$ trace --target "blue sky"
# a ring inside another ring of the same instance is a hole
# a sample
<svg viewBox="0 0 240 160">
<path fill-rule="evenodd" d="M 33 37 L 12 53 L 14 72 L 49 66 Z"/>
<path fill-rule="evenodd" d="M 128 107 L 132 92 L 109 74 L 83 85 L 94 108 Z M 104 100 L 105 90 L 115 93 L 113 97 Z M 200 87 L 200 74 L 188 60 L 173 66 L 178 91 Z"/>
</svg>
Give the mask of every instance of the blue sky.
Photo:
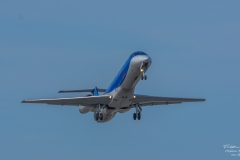
<svg viewBox="0 0 240 160">
<path fill-rule="evenodd" d="M 238 0 L 225 1 L 221 0 L 199 1 L 144 1 L 138 0 L 113 2 L 109 0 L 102 1 L 52 0 L 33 1 L 27 0 L 17 1 L 0 0 L 0 71 L 1 75 L 0 86 L 0 159 L 10 160 L 15 159 L 23 160 L 32 159 L 72 159 L 166 159 L 170 160 L 181 159 L 189 160 L 196 159 L 237 159 L 224 151 L 223 145 L 228 144 L 240 146 L 239 112 L 240 74 L 240 17 L 240 4 Z M 100 125 L 94 121 L 92 113 L 81 115 L 76 107 L 21 104 L 21 100 L 25 99 L 81 96 L 85 94 L 57 94 L 60 89 L 76 89 L 98 87 L 107 88 L 131 53 L 140 49 L 152 57 L 153 63 L 147 74 L 149 80 L 141 82 L 137 85 L 136 93 L 160 96 L 187 97 L 206 98 L 207 102 L 164 106 L 144 107 L 141 121 L 133 121 L 132 116 L 134 109 L 124 114 L 117 114 L 112 121 Z"/>
</svg>

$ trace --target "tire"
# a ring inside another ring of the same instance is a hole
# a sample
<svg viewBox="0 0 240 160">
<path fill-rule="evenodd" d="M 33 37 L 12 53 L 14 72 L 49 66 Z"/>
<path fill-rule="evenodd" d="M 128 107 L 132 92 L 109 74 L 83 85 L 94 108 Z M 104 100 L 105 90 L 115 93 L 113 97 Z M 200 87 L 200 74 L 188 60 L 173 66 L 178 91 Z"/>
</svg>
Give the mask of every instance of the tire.
<svg viewBox="0 0 240 160">
<path fill-rule="evenodd" d="M 136 120 L 136 116 L 137 117 L 135 112 L 133 115 L 133 119 Z"/>
<path fill-rule="evenodd" d="M 96 113 L 96 120 L 97 122 L 99 118 L 99 114 L 97 113 Z"/>
<path fill-rule="evenodd" d="M 141 114 L 139 112 L 138 114 L 138 120 L 142 119 L 141 118 Z"/>
<path fill-rule="evenodd" d="M 103 115 L 104 114 L 100 113 L 100 118 L 101 122 L 103 119 Z"/>
<path fill-rule="evenodd" d="M 145 75 L 144 79 L 147 80 L 147 76 Z"/>
</svg>

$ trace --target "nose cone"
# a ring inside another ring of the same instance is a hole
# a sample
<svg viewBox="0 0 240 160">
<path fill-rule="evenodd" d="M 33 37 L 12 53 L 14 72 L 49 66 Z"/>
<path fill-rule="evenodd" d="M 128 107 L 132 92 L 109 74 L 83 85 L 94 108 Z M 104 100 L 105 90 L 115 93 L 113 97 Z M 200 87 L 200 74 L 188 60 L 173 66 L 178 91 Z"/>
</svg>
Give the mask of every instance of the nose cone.
<svg viewBox="0 0 240 160">
<path fill-rule="evenodd" d="M 147 55 L 142 55 L 142 58 L 141 58 L 143 62 L 150 62 L 151 64 L 152 60 L 151 57 Z"/>
<path fill-rule="evenodd" d="M 150 56 L 146 55 L 139 55 L 135 57 L 138 62 L 141 63 L 145 63 L 146 65 L 146 63 L 150 65 L 152 62 L 152 60 Z"/>
<path fill-rule="evenodd" d="M 145 54 L 146 55 L 137 55 L 132 58 L 132 64 L 138 66 L 139 66 L 140 69 L 147 70 L 150 65 L 151 65 L 152 61 L 151 57 Z"/>
<path fill-rule="evenodd" d="M 145 52 L 139 51 L 135 51 L 137 52 L 132 53 L 130 57 L 132 59 L 133 58 L 134 59 L 138 59 L 138 60 L 151 62 L 152 61 L 150 56 L 148 56 Z"/>
</svg>

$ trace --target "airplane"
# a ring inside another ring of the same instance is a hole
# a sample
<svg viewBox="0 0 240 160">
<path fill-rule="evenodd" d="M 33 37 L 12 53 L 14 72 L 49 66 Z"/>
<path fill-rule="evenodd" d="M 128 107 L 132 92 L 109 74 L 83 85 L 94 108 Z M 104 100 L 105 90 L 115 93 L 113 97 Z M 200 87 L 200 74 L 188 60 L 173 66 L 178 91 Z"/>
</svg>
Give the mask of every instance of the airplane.
<svg viewBox="0 0 240 160">
<path fill-rule="evenodd" d="M 58 92 L 61 93 L 86 92 L 92 92 L 83 97 L 48 99 L 24 100 L 23 99 L 22 103 L 40 103 L 52 105 L 71 106 L 79 106 L 79 112 L 83 114 L 90 112 L 94 112 L 94 120 L 101 123 L 110 121 L 117 113 L 125 113 L 134 107 L 136 111 L 133 115 L 133 119 L 136 120 L 136 119 L 140 120 L 141 118 L 142 107 L 146 106 L 161 105 L 175 104 L 179 104 L 183 102 L 202 102 L 207 99 L 184 98 L 162 97 L 144 95 L 134 94 L 135 87 L 140 80 L 147 80 L 146 72 L 152 63 L 151 57 L 144 52 L 140 51 L 135 51 L 137 52 L 132 53 L 125 63 L 124 65 L 110 85 L 107 89 L 101 89 L 96 87 L 92 89 L 68 90 L 62 90 Z M 99 92 L 103 92 L 103 94 L 99 96 Z"/>
</svg>

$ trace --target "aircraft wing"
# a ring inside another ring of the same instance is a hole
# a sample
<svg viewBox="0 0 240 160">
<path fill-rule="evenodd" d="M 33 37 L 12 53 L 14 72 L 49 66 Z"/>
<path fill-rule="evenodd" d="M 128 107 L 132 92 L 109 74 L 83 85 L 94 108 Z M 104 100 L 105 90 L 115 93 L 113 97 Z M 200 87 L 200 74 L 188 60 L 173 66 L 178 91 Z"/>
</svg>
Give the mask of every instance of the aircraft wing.
<svg viewBox="0 0 240 160">
<path fill-rule="evenodd" d="M 103 96 L 98 96 L 82 97 L 66 98 L 48 99 L 43 99 L 27 100 L 23 100 L 22 103 L 39 103 L 55 105 L 69 105 L 74 106 L 85 105 L 83 104 L 88 105 L 104 104 L 108 104 L 111 100 L 108 95 L 101 95 Z"/>
<path fill-rule="evenodd" d="M 132 100 L 133 104 L 140 104 L 140 106 L 145 106 L 160 105 L 175 104 L 185 102 L 202 102 L 206 100 L 207 99 L 202 99 L 186 98 L 181 98 L 165 97 L 148 96 L 144 95 L 135 95 L 136 97 Z"/>
</svg>

